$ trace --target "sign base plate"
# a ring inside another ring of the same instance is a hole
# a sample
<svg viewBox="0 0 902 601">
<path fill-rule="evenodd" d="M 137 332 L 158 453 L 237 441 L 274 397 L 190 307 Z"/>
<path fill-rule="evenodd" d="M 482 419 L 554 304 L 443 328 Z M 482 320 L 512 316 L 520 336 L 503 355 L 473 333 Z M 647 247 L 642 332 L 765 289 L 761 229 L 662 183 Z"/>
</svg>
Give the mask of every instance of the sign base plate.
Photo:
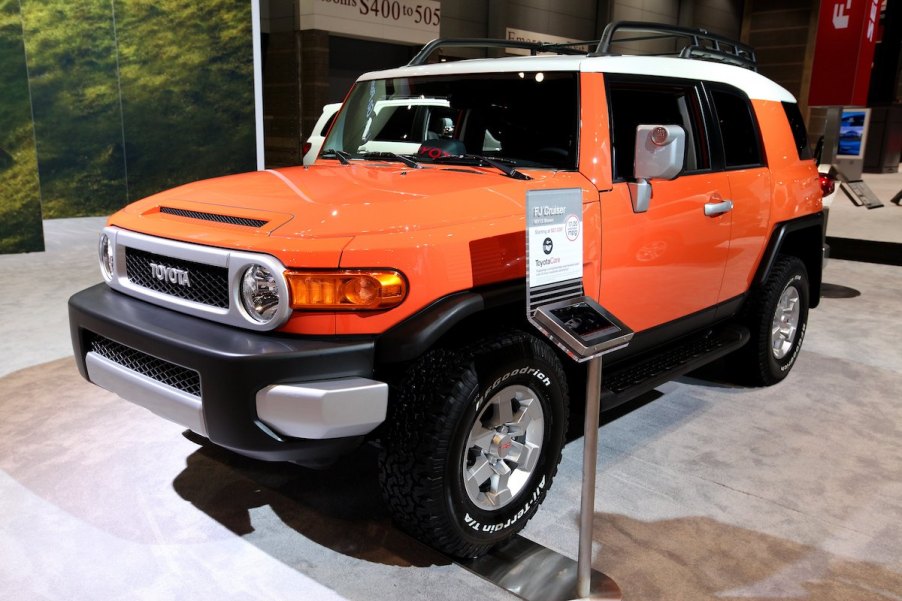
<svg viewBox="0 0 902 601">
<path fill-rule="evenodd" d="M 600 572 L 592 571 L 589 597 L 579 597 L 577 593 L 577 562 L 517 534 L 508 543 L 498 547 L 488 554 L 477 559 L 457 562 L 459 565 L 527 601 L 569 601 L 577 599 L 620 601 L 622 596 L 619 586 L 611 578 Z"/>
</svg>

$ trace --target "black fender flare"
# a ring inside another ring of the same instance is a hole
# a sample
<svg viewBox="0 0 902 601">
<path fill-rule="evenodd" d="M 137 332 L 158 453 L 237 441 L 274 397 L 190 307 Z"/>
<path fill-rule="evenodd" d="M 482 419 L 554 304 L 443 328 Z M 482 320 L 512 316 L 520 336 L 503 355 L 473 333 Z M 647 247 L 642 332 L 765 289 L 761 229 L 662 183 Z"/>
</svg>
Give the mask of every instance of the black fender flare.
<svg viewBox="0 0 902 601">
<path fill-rule="evenodd" d="M 525 282 L 521 280 L 507 282 L 487 288 L 459 292 L 440 298 L 379 336 L 376 341 L 375 352 L 375 361 L 376 365 L 410 361 L 423 354 L 456 326 L 468 318 L 484 311 L 508 305 L 520 308 L 525 322 Z"/>
<path fill-rule="evenodd" d="M 753 286 L 761 286 L 767 279 L 773 268 L 777 258 L 782 253 L 798 256 L 805 264 L 808 272 L 810 307 L 814 308 L 819 304 L 821 292 L 823 261 L 824 227 L 824 216 L 823 211 L 775 224 L 753 282 Z"/>
</svg>

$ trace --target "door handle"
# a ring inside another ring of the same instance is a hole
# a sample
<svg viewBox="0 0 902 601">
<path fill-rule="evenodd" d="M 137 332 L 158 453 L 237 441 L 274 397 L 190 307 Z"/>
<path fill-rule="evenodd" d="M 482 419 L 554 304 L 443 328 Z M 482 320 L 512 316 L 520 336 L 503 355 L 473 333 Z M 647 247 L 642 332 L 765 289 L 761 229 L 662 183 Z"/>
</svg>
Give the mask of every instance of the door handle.
<svg viewBox="0 0 902 601">
<path fill-rule="evenodd" d="M 733 208 L 733 202 L 730 200 L 725 200 L 718 202 L 709 202 L 704 205 L 704 214 L 710 217 L 719 215 L 731 211 Z"/>
</svg>

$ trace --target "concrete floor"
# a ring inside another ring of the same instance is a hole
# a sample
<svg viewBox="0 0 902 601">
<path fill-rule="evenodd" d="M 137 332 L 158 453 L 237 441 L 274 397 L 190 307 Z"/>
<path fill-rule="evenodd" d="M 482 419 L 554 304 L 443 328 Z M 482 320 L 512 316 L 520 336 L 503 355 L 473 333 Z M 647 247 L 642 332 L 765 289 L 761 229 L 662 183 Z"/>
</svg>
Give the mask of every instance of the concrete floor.
<svg viewBox="0 0 902 601">
<path fill-rule="evenodd" d="M 94 247 L 101 220 L 57 220 L 46 224 L 47 253 L 0 257 L 0 275 L 14 283 L 0 298 L 0 598 L 5 600 L 202 599 L 424 599 L 515 599 L 394 530 L 379 499 L 371 453 L 363 451 L 326 472 L 252 461 L 188 440 L 180 428 L 80 380 L 70 355 L 64 302 L 70 293 L 99 280 Z M 811 314 L 804 349 L 790 378 L 772 389 L 737 388 L 714 379 L 684 378 L 660 388 L 663 396 L 605 424 L 600 431 L 594 566 L 615 578 L 627 601 L 729 599 L 902 600 L 902 353 L 902 268 L 833 260 L 825 273 L 827 298 Z M 578 439 L 566 446 L 561 468 L 545 504 L 524 531 L 525 537 L 575 558 L 582 444 Z M 890 206 L 865 213 L 887 219 L 902 209 Z"/>
</svg>

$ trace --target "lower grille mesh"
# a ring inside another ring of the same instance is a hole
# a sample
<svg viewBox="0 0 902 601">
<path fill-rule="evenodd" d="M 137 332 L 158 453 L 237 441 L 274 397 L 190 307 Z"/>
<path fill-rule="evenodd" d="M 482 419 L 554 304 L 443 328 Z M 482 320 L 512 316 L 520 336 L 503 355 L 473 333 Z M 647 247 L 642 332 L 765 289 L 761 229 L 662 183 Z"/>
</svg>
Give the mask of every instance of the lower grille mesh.
<svg viewBox="0 0 902 601">
<path fill-rule="evenodd" d="M 92 334 L 88 342 L 90 350 L 130 370 L 141 374 L 161 383 L 198 397 L 201 397 L 200 378 L 198 372 L 154 357 L 123 345 L 96 334 Z"/>
</svg>

